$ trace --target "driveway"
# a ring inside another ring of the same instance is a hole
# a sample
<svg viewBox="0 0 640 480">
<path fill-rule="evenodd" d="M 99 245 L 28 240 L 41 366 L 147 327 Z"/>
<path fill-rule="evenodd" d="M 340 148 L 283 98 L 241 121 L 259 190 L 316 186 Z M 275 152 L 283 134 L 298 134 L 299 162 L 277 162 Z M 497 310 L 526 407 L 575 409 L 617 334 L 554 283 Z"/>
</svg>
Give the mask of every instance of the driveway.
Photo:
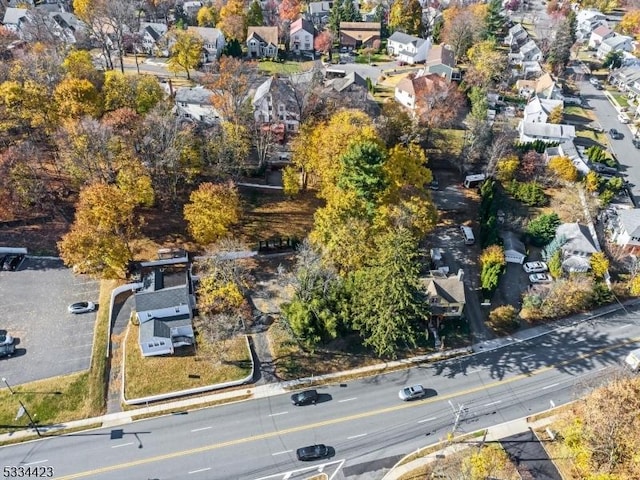
<svg viewBox="0 0 640 480">
<path fill-rule="evenodd" d="M 99 282 L 87 278 L 76 276 L 58 260 L 28 256 L 18 271 L 0 271 L 0 304 L 4 307 L 0 323 L 0 329 L 5 329 L 18 340 L 16 355 L 10 358 L 0 359 L 2 374 L 12 386 L 19 384 L 85 370 L 89 368 L 90 364 L 96 313 L 74 315 L 67 312 L 67 307 L 70 303 L 86 300 L 97 302 L 99 290 Z"/>
</svg>

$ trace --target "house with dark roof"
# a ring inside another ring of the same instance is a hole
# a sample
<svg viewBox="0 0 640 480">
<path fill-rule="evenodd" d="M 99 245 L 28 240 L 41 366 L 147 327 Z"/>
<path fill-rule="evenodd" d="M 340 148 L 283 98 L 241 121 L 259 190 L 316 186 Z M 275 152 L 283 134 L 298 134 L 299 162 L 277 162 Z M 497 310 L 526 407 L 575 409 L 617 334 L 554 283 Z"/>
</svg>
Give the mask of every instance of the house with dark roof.
<svg viewBox="0 0 640 480">
<path fill-rule="evenodd" d="M 364 89 L 366 93 L 368 87 L 366 78 L 354 71 L 353 71 L 340 78 L 329 79 L 324 85 L 337 92 L 355 91 L 357 89 Z"/>
<path fill-rule="evenodd" d="M 277 26 L 250 26 L 248 28 L 246 44 L 248 49 L 248 56 L 251 58 L 263 58 L 267 57 L 272 58 L 276 58 L 278 53 L 278 44 L 279 32 Z"/>
<path fill-rule="evenodd" d="M 395 56 L 398 61 L 411 65 L 425 62 L 431 45 L 430 39 L 425 39 L 406 34 L 405 32 L 396 31 L 387 39 L 387 50 L 390 56 Z"/>
<path fill-rule="evenodd" d="M 509 29 L 507 34 L 504 40 L 504 44 L 511 46 L 516 46 L 522 43 L 529 38 L 528 33 L 523 27 L 521 23 L 516 23 Z"/>
<path fill-rule="evenodd" d="M 203 40 L 203 62 L 206 63 L 213 61 L 221 56 L 226 44 L 226 41 L 223 33 L 219 28 L 201 27 L 190 27 L 186 30 L 197 35 Z"/>
<path fill-rule="evenodd" d="M 339 43 L 341 48 L 345 48 L 352 50 L 365 47 L 370 48 L 374 48 L 375 43 L 380 42 L 381 28 L 381 22 L 340 22 L 340 28 Z"/>
<path fill-rule="evenodd" d="M 420 281 L 427 296 L 427 300 L 429 304 L 432 317 L 439 327 L 440 322 L 449 318 L 458 318 L 462 316 L 466 302 L 465 290 L 463 279 L 463 271 L 460 269 L 456 275 L 448 275 L 435 271 L 429 276 L 420 278 Z"/>
<path fill-rule="evenodd" d="M 164 56 L 168 56 L 169 53 L 166 35 L 168 29 L 167 25 L 163 23 L 141 22 L 139 32 L 141 39 L 139 47 L 140 53 L 145 53 L 151 55 Z"/>
<path fill-rule="evenodd" d="M 562 267 L 565 272 L 570 273 L 576 273 L 587 272 L 590 268 L 590 256 L 599 251 L 589 228 L 585 225 L 581 224 L 577 223 L 564 223 L 557 227 L 556 234 L 556 239 L 562 239 L 563 242 L 560 248 L 562 253 Z"/>
<path fill-rule="evenodd" d="M 139 344 L 143 356 L 152 356 L 173 354 L 176 348 L 183 346 L 189 346 L 195 344 L 195 338 L 192 321 L 195 298 L 191 277 L 189 259 L 185 257 L 143 263 L 142 287 L 134 293 L 135 311 L 139 324 Z"/>
<path fill-rule="evenodd" d="M 252 102 L 255 121 L 260 124 L 273 125 L 282 125 L 285 131 L 293 132 L 298 130 L 300 121 L 298 108 L 296 100 L 296 93 L 292 85 L 287 79 L 276 76 L 272 76 L 262 83 L 256 90 Z"/>
</svg>

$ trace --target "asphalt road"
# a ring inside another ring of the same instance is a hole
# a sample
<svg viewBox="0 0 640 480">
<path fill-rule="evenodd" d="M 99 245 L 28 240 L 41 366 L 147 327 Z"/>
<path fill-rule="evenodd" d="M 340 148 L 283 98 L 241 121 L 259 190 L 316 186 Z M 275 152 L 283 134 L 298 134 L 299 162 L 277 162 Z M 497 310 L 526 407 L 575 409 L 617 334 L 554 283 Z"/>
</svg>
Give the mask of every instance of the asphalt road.
<svg viewBox="0 0 640 480">
<path fill-rule="evenodd" d="M 531 340 L 494 351 L 319 389 L 326 400 L 314 406 L 293 407 L 286 395 L 248 401 L 141 421 L 115 429 L 103 429 L 2 448 L 0 452 L 4 465 L 49 465 L 54 467 L 58 479 L 90 478 L 95 479 L 234 479 L 283 478 L 287 473 L 309 467 L 341 468 L 334 479 L 346 478 L 343 472 L 370 470 L 394 461 L 397 456 L 445 438 L 454 425 L 454 409 L 461 412 L 457 433 L 468 432 L 528 415 L 568 402 L 617 370 L 621 359 L 640 342 L 640 314 L 635 310 L 564 328 Z M 335 447 L 336 456 L 328 462 L 302 463 L 295 460 L 295 448 L 318 442 Z M 403 385 L 422 383 L 433 395 L 425 400 L 406 403 L 398 400 L 397 393 Z"/>
<path fill-rule="evenodd" d="M 588 82 L 589 75 L 585 75 L 579 85 L 583 97 L 592 109 L 597 119 L 597 124 L 607 132 L 612 128 L 614 128 L 623 134 L 625 138 L 618 140 L 614 140 L 609 137 L 610 149 L 618 160 L 621 166 L 621 170 L 626 176 L 626 180 L 629 182 L 631 191 L 635 198 L 637 203 L 640 199 L 640 163 L 638 159 L 640 156 L 640 151 L 633 146 L 632 141 L 633 136 L 628 125 L 621 123 L 617 117 L 619 113 L 606 97 L 602 91 L 597 89 Z"/>
</svg>

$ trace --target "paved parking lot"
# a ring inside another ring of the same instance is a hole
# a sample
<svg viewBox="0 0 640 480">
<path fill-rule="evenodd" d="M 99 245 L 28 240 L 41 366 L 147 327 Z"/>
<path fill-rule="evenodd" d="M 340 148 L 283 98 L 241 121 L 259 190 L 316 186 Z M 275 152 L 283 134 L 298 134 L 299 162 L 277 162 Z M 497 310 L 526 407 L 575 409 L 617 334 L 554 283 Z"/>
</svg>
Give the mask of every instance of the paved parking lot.
<svg viewBox="0 0 640 480">
<path fill-rule="evenodd" d="M 7 330 L 18 342 L 14 357 L 0 359 L 0 373 L 13 385 L 89 369 L 96 313 L 76 315 L 67 313 L 67 307 L 70 303 L 87 300 L 97 302 L 99 290 L 99 283 L 88 278 L 76 276 L 58 260 L 28 257 L 18 271 L 0 271 L 0 304 L 3 310 L 0 320 L 0 329 Z"/>
</svg>

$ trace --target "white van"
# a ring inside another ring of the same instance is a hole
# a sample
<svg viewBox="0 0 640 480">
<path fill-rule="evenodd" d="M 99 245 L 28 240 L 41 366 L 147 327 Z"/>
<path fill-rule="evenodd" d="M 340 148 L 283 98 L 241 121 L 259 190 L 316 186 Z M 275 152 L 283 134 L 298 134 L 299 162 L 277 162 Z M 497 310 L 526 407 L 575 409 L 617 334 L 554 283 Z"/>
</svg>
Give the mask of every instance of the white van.
<svg viewBox="0 0 640 480">
<path fill-rule="evenodd" d="M 486 175 L 484 174 L 473 174 L 465 177 L 463 184 L 464 188 L 471 188 L 475 187 L 480 183 L 481 183 L 486 179 Z"/>
<path fill-rule="evenodd" d="M 620 122 L 624 124 L 626 124 L 630 123 L 630 119 L 628 115 L 624 112 L 620 112 L 617 117 Z"/>
<path fill-rule="evenodd" d="M 462 225 L 460 228 L 464 241 L 466 245 L 472 245 L 475 243 L 475 239 L 472 228 L 467 226 Z"/>
</svg>

